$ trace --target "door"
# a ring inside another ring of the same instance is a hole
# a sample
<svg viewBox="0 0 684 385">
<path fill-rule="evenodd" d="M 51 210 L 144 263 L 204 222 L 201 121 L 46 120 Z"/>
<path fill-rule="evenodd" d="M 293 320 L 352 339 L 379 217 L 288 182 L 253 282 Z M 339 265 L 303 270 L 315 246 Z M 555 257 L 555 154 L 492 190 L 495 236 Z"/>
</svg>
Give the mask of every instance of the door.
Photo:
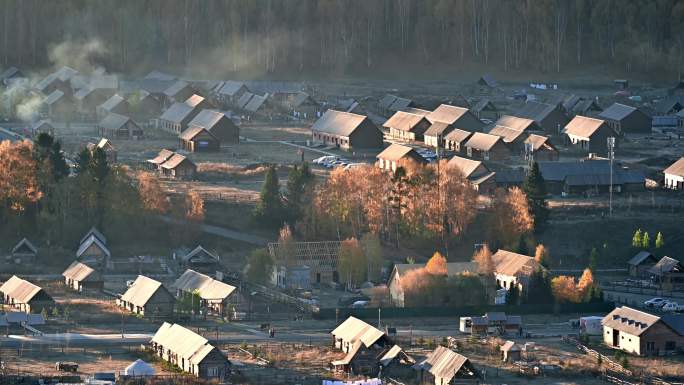
<svg viewBox="0 0 684 385">
<path fill-rule="evenodd" d="M 620 334 L 619 336 L 619 331 L 615 329 L 613 329 L 613 340 L 612 345 L 615 347 L 619 347 L 619 340 Z"/>
</svg>

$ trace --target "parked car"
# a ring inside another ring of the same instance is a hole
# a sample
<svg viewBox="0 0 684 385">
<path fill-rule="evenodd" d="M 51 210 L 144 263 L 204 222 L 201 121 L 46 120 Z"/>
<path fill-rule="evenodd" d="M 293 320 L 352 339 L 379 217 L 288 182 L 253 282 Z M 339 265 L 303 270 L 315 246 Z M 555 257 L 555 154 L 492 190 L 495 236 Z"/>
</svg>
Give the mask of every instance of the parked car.
<svg viewBox="0 0 684 385">
<path fill-rule="evenodd" d="M 78 364 L 71 362 L 56 362 L 55 367 L 56 370 L 59 371 L 74 372 L 74 373 L 78 371 Z"/>
<path fill-rule="evenodd" d="M 364 308 L 368 306 L 369 302 L 370 301 L 356 301 L 350 305 L 349 308 Z"/>
<path fill-rule="evenodd" d="M 644 302 L 644 305 L 648 308 L 659 308 L 663 306 L 667 302 L 662 298 L 656 297 L 651 299 Z"/>
<path fill-rule="evenodd" d="M 684 311 L 684 305 L 680 305 L 676 302 L 668 302 L 662 306 L 661 310 L 665 312 L 680 312 Z"/>
<path fill-rule="evenodd" d="M 338 158 L 335 156 L 323 156 L 313 160 L 312 163 L 321 165 L 328 162 L 336 160 Z"/>
</svg>

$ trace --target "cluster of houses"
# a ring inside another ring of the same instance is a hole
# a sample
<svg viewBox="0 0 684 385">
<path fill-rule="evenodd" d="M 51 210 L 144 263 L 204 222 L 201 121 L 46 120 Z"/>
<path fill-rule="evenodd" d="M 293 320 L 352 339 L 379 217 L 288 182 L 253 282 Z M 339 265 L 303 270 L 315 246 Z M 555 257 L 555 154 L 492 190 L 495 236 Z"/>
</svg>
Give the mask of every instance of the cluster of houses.
<svg viewBox="0 0 684 385">
<path fill-rule="evenodd" d="M 627 262 L 629 275 L 632 277 L 650 281 L 651 283 L 669 291 L 676 291 L 684 289 L 684 265 L 677 259 L 667 256 L 659 258 L 647 251 L 643 250 L 638 253 Z"/>
</svg>

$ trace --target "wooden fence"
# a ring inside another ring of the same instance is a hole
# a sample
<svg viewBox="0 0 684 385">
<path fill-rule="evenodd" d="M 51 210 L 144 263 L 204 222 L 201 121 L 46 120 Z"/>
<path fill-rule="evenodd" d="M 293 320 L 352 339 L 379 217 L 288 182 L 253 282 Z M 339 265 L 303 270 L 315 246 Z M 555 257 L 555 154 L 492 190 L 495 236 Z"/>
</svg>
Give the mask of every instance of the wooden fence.
<svg viewBox="0 0 684 385">
<path fill-rule="evenodd" d="M 579 350 L 597 359 L 601 358 L 602 364 L 606 369 L 616 373 L 625 375 L 629 376 L 633 376 L 633 372 L 630 370 L 623 367 L 608 357 L 594 350 L 589 348 L 573 338 L 567 337 L 563 337 L 564 342 L 574 346 Z"/>
</svg>

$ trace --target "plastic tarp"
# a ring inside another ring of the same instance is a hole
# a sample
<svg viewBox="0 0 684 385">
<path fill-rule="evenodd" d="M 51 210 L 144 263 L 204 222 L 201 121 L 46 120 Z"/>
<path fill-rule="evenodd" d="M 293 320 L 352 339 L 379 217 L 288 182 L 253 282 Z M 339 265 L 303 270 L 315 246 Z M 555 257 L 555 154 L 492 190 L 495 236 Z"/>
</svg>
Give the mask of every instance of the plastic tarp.
<svg viewBox="0 0 684 385">
<path fill-rule="evenodd" d="M 155 375 L 156 371 L 153 367 L 144 361 L 140 359 L 138 359 L 127 367 L 125 368 L 124 373 L 125 375 L 134 376 L 148 376 Z"/>
</svg>

